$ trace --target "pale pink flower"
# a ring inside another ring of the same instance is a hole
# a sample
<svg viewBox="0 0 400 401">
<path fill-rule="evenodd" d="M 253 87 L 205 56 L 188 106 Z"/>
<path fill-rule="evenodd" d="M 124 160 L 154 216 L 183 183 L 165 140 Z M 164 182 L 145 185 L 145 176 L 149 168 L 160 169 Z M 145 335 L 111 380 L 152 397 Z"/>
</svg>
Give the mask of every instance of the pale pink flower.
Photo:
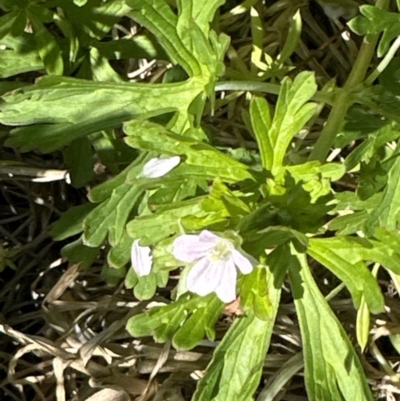
<svg viewBox="0 0 400 401">
<path fill-rule="evenodd" d="M 167 174 L 179 164 L 181 160 L 179 156 L 174 156 L 167 158 L 160 159 L 162 158 L 153 158 L 148 161 L 143 167 L 142 171 L 140 175 L 141 177 L 150 178 L 158 178 L 163 176 Z"/>
<path fill-rule="evenodd" d="M 253 269 L 253 265 L 245 255 L 236 250 L 232 242 L 227 239 L 219 237 L 207 230 L 203 230 L 199 235 L 182 235 L 175 239 L 173 246 L 173 254 L 175 258 L 183 262 L 190 263 L 196 262 L 190 270 L 187 276 L 186 288 L 202 297 L 214 291 L 223 302 L 228 303 L 236 299 L 237 268 L 244 274 L 249 274 Z"/>
<path fill-rule="evenodd" d="M 131 259 L 132 267 L 135 271 L 138 276 L 145 276 L 149 274 L 151 270 L 152 266 L 152 257 L 150 248 L 146 246 L 139 246 L 139 239 L 136 239 L 133 243 L 131 249 Z"/>
</svg>

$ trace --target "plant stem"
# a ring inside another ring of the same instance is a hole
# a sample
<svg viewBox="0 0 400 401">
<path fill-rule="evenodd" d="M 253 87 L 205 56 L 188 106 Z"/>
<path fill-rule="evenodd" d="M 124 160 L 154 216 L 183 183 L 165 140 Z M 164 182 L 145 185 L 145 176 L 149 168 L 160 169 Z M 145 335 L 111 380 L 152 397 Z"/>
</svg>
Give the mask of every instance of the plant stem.
<svg viewBox="0 0 400 401">
<path fill-rule="evenodd" d="M 370 85 L 374 82 L 385 69 L 389 64 L 392 60 L 396 53 L 400 47 L 400 36 L 398 36 L 394 43 L 392 45 L 388 52 L 383 59 L 376 68 L 369 76 L 365 81 L 365 85 L 369 86 Z"/>
<path fill-rule="evenodd" d="M 351 91 L 361 84 L 365 78 L 366 73 L 374 54 L 376 45 L 379 38 L 379 34 L 375 35 L 367 35 L 364 39 L 356 60 L 348 78 L 342 90 L 338 90 L 331 112 L 316 144 L 309 157 L 310 160 L 317 160 L 324 162 L 329 153 L 342 122 L 346 115 L 348 109 L 353 103 L 351 95 Z M 377 0 L 375 6 L 382 9 L 387 9 L 390 0 Z"/>
<path fill-rule="evenodd" d="M 221 81 L 216 84 L 215 90 L 216 92 L 225 91 L 247 91 L 260 92 L 278 95 L 280 91 L 281 85 L 262 82 L 250 81 Z M 334 105 L 332 94 L 321 91 L 315 93 L 311 99 L 312 100 L 317 102 L 326 103 L 330 105 Z"/>
</svg>

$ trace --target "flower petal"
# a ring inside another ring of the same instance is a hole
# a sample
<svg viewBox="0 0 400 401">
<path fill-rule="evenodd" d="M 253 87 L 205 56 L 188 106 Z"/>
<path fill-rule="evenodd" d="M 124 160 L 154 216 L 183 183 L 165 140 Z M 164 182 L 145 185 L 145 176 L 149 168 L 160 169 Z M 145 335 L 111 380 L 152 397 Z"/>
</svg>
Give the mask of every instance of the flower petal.
<svg viewBox="0 0 400 401">
<path fill-rule="evenodd" d="M 219 284 L 215 291 L 217 295 L 223 302 L 228 303 L 233 302 L 236 298 L 236 291 L 237 271 L 235 267 L 232 259 L 230 259 L 224 263 L 224 267 L 222 268 L 223 274 Z"/>
<path fill-rule="evenodd" d="M 199 235 L 200 242 L 213 243 L 215 246 L 219 241 L 224 240 L 224 239 L 211 232 L 207 230 L 203 230 Z"/>
<path fill-rule="evenodd" d="M 188 274 L 187 279 L 186 285 L 189 291 L 196 293 L 201 296 L 204 296 L 214 291 L 219 284 L 223 273 L 223 269 L 211 262 L 208 258 L 205 257 L 199 260 L 191 269 Z"/>
<path fill-rule="evenodd" d="M 251 262 L 240 252 L 235 249 L 232 250 L 231 258 L 235 264 L 243 274 L 248 274 L 253 270 L 253 266 Z"/>
<path fill-rule="evenodd" d="M 157 178 L 161 177 L 165 175 L 173 169 L 179 164 L 181 160 L 179 156 L 175 156 L 171 157 L 162 159 L 158 158 L 153 158 L 146 163 L 143 167 L 142 171 L 140 175 L 141 177 L 150 178 Z"/>
<path fill-rule="evenodd" d="M 211 237 L 201 238 L 201 234 L 199 235 L 182 235 L 176 238 L 173 243 L 173 254 L 175 258 L 184 262 L 190 263 L 202 258 L 205 256 L 214 248 L 216 241 L 215 239 Z"/>
<path fill-rule="evenodd" d="M 149 274 L 151 270 L 152 266 L 152 260 L 151 251 L 149 247 L 144 247 L 139 245 L 139 239 L 137 239 L 132 243 L 131 254 L 131 259 L 132 267 L 135 271 L 138 276 L 145 276 Z"/>
</svg>

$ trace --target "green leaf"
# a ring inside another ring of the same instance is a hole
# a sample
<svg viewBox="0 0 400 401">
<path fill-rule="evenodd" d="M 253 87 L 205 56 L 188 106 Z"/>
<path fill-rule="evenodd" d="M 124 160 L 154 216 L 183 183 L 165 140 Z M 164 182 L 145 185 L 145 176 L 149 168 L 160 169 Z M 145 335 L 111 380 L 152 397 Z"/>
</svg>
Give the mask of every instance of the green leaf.
<svg viewBox="0 0 400 401">
<path fill-rule="evenodd" d="M 128 184 L 122 184 L 113 191 L 111 197 L 93 210 L 86 218 L 84 222 L 84 243 L 89 246 L 96 247 L 100 246 L 103 242 L 109 233 L 108 240 L 113 247 L 118 244 L 122 237 L 125 226 L 131 211 L 142 194 L 142 188 Z"/>
<path fill-rule="evenodd" d="M 213 338 L 214 332 L 213 326 L 224 306 L 222 302 L 216 298 L 215 294 L 211 294 L 205 297 L 201 297 L 186 295 L 182 296 L 175 302 L 165 306 L 153 308 L 148 312 L 137 315 L 131 318 L 128 322 L 126 327 L 129 333 L 134 337 L 140 337 L 152 335 L 157 342 L 164 342 L 171 339 L 178 348 L 187 349 L 196 345 L 201 341 L 205 334 Z M 191 316 L 197 316 L 193 319 Z"/>
<path fill-rule="evenodd" d="M 262 166 L 267 169 L 272 165 L 268 160 L 272 158 L 274 150 L 270 141 L 268 137 L 268 132 L 271 126 L 271 118 L 270 113 L 269 106 L 267 102 L 264 98 L 258 97 L 253 97 L 250 103 L 250 113 L 251 119 L 252 129 L 256 137 L 260 152 L 262 162 Z"/>
<path fill-rule="evenodd" d="M 215 338 L 215 333 L 214 326 L 225 306 L 218 298 L 214 296 L 210 300 L 203 308 L 196 309 L 183 325 L 175 334 L 173 337 L 172 342 L 175 348 L 184 350 L 188 350 L 193 348 L 202 341 L 205 335 L 213 342 Z"/>
<path fill-rule="evenodd" d="M 398 96 L 400 95 L 400 76 L 399 72 L 400 68 L 400 57 L 394 57 L 389 64 L 379 76 L 379 83 L 383 86 L 389 91 Z"/>
<path fill-rule="evenodd" d="M 89 54 L 92 73 L 92 78 L 94 81 L 123 83 L 124 81 L 119 75 L 111 66 L 108 59 L 100 54 L 97 48 L 92 47 Z"/>
<path fill-rule="evenodd" d="M 374 135 L 374 134 L 388 125 L 392 125 L 389 121 L 373 114 L 357 105 L 356 105 L 349 108 L 344 122 L 335 139 L 334 146 L 337 148 L 342 148 L 359 139 L 366 138 L 370 135 Z"/>
<path fill-rule="evenodd" d="M 390 12 L 374 6 L 368 5 L 363 5 L 359 7 L 360 11 L 363 16 L 359 16 L 351 20 L 348 24 L 351 29 L 356 33 L 360 35 L 375 34 L 383 33 L 378 46 L 378 57 L 381 57 L 385 55 L 389 49 L 391 41 L 395 38 L 400 35 L 400 22 L 398 17 L 398 13 Z"/>
<path fill-rule="evenodd" d="M 274 280 L 274 284 L 275 288 L 281 288 L 284 282 L 289 267 L 290 257 L 290 243 L 285 243 L 279 246 L 278 246 L 271 252 L 267 256 L 267 264 L 269 267 L 272 274 Z"/>
<path fill-rule="evenodd" d="M 374 112 L 379 114 L 385 117 L 386 119 L 394 121 L 398 123 L 400 122 L 400 116 L 398 115 L 398 111 L 400 104 L 400 99 L 391 92 L 384 87 L 380 85 L 376 84 L 365 89 L 361 90 L 355 94 L 357 102 L 370 108 Z M 382 121 L 384 126 L 385 121 Z"/>
<path fill-rule="evenodd" d="M 280 173 L 289 172 L 295 183 L 301 183 L 302 187 L 310 194 L 311 200 L 310 198 L 311 203 L 315 203 L 320 198 L 331 193 L 332 192 L 331 183 L 340 179 L 346 172 L 345 168 L 342 164 L 336 163 L 326 163 L 322 165 L 317 161 L 309 161 L 304 163 L 292 166 L 285 166 L 276 176 L 276 180 L 280 181 Z"/>
<path fill-rule="evenodd" d="M 89 213 L 96 207 L 90 203 L 84 203 L 86 204 L 71 207 L 67 211 L 62 214 L 61 218 L 52 225 L 51 232 L 52 237 L 57 241 L 61 241 L 62 240 L 80 233 L 83 231 L 83 224 L 84 220 Z"/>
<path fill-rule="evenodd" d="M 124 131 L 128 136 L 124 139 L 128 145 L 139 149 L 157 152 L 169 155 L 183 155 L 185 164 L 189 166 L 187 171 L 185 166 L 180 166 L 171 172 L 170 176 L 173 177 L 186 172 L 187 178 L 197 171 L 197 174 L 205 178 L 210 178 L 220 177 L 223 181 L 234 182 L 252 178 L 247 166 L 238 162 L 229 156 L 217 150 L 213 147 L 209 145 L 181 135 L 174 134 L 161 126 L 150 122 L 130 121 L 124 125 Z"/>
<path fill-rule="evenodd" d="M 280 291 L 274 287 L 271 275 L 267 273 L 268 292 L 272 306 L 270 320 L 261 320 L 251 313 L 236 319 L 215 350 L 212 360 L 208 366 L 205 375 L 200 381 L 192 401 L 224 401 L 228 400 L 237 401 L 249 401 L 259 385 L 265 359 L 265 355 L 269 346 L 280 297 Z"/>
<path fill-rule="evenodd" d="M 343 192 L 335 194 L 335 198 L 339 201 L 332 213 L 337 213 L 339 216 L 330 221 L 328 226 L 331 231 L 337 231 L 336 235 L 340 235 L 343 236 L 356 233 L 359 231 L 363 231 L 367 220 L 371 211 L 377 208 L 381 202 L 382 194 L 378 193 L 364 201 L 358 198 L 357 194 L 352 192 Z"/>
<path fill-rule="evenodd" d="M 374 233 L 374 237 L 378 239 L 385 245 L 389 247 L 394 251 L 398 253 L 399 253 L 400 247 L 400 239 L 399 234 L 397 229 L 390 231 L 382 227 L 379 227 Z"/>
<path fill-rule="evenodd" d="M 351 294 L 356 308 L 360 306 L 361 299 L 363 295 L 370 311 L 373 313 L 378 313 L 382 311 L 384 306 L 384 300 L 376 280 L 362 261 L 382 259 L 378 247 L 374 249 L 373 244 L 369 242 L 364 242 L 358 241 L 350 237 L 335 237 L 333 238 L 322 238 L 324 239 L 312 238 L 309 241 L 308 254 L 329 269 L 339 278 L 344 282 Z"/>
<path fill-rule="evenodd" d="M 359 184 L 356 192 L 360 199 L 366 200 L 373 196 L 377 196 L 381 195 L 381 200 L 383 194 L 382 190 L 386 186 L 388 179 L 388 173 L 395 159 L 388 159 L 385 161 L 381 161 L 379 153 L 375 153 L 374 157 L 368 164 L 362 164 L 359 174 L 358 180 Z M 365 227 L 363 230 L 366 233 Z"/>
<path fill-rule="evenodd" d="M 315 190 L 309 187 L 309 183 L 304 184 L 301 180 L 298 180 L 291 176 L 289 171 L 287 171 L 283 181 L 279 174 L 277 183 L 271 180 L 267 180 L 269 194 L 269 198 L 275 209 L 276 215 L 272 225 L 287 226 L 301 232 L 306 233 L 315 232 L 320 230 L 326 219 L 326 213 L 333 209 L 333 205 L 331 201 L 332 195 L 329 193 L 323 196 L 318 196 L 325 192 L 324 185 L 316 186 Z M 311 195 L 309 190 L 316 193 L 315 199 L 311 199 Z M 320 185 L 327 179 L 320 179 Z"/>
<path fill-rule="evenodd" d="M 26 87 L 3 97 L 4 102 L 1 106 L 1 122 L 7 125 L 18 125 L 38 123 L 75 123 L 85 121 L 89 112 L 92 119 L 99 118 L 105 115 L 112 117 L 120 116 L 126 119 L 140 116 L 149 117 L 177 110 L 187 110 L 191 102 L 203 89 L 202 84 L 195 80 L 190 80 L 182 83 L 168 84 L 152 84 L 116 83 L 103 83 L 65 77 L 45 76 L 40 79 L 37 84 Z M 76 105 L 72 109 L 71 104 Z"/>
<path fill-rule="evenodd" d="M 154 244 L 170 236 L 180 232 L 181 228 L 181 221 L 183 217 L 190 215 L 198 215 L 201 211 L 198 199 L 196 199 L 172 204 L 167 208 L 151 215 L 140 216 L 131 221 L 127 225 L 127 232 L 132 239 L 141 238 L 145 244 Z"/>
<path fill-rule="evenodd" d="M 68 244 L 62 248 L 61 253 L 62 256 L 67 258 L 70 263 L 78 263 L 81 265 L 82 269 L 86 269 L 90 267 L 93 263 L 97 257 L 99 253 L 99 248 L 88 247 L 84 245 L 81 238 L 77 240 Z"/>
<path fill-rule="evenodd" d="M 71 182 L 74 187 L 78 188 L 83 186 L 93 179 L 94 175 L 93 166 L 94 161 L 93 158 L 93 150 L 90 141 L 86 138 L 81 138 L 71 143 L 64 152 L 65 161 L 70 169 Z"/>
<path fill-rule="evenodd" d="M 121 166 L 126 166 L 138 157 L 138 152 L 128 146 L 118 138 L 117 130 L 104 130 L 100 133 L 96 134 L 90 136 L 90 140 L 96 155 L 100 161 L 114 176 L 120 173 L 121 169 Z"/>
<path fill-rule="evenodd" d="M 132 238 L 127 235 L 126 231 L 124 231 L 118 243 L 109 250 L 107 257 L 107 261 L 110 267 L 116 268 L 120 268 L 126 265 L 130 260 L 131 247 L 133 242 Z"/>
<path fill-rule="evenodd" d="M 197 187 L 204 183 L 204 180 L 200 180 L 193 178 L 192 180 L 188 180 L 172 182 L 167 182 L 163 185 L 162 183 L 159 188 L 151 195 L 149 199 L 149 203 L 156 205 L 161 205 L 181 201 L 189 198 L 194 197 L 197 191 Z"/>
<path fill-rule="evenodd" d="M 249 274 L 243 276 L 241 284 L 240 297 L 242 306 L 244 311 L 250 311 L 250 314 L 254 314 L 258 319 L 265 320 L 270 320 L 273 314 L 272 306 L 268 292 L 268 284 L 266 280 L 266 268 L 256 268 Z"/>
<path fill-rule="evenodd" d="M 0 17 L 0 41 L 5 36 L 13 32 L 15 36 L 19 35 L 23 32 L 24 26 L 21 27 L 21 20 L 25 20 L 25 13 L 20 10 L 14 10 Z M 20 29 L 16 29 L 16 25 L 18 28 Z"/>
<path fill-rule="evenodd" d="M 256 77 L 257 75 L 258 68 L 262 69 L 264 66 L 262 62 L 263 50 L 263 43 L 265 35 L 263 28 L 263 22 L 256 8 L 251 7 L 250 12 L 250 20 L 252 43 L 251 66 L 251 74 Z"/>
<path fill-rule="evenodd" d="M 29 84 L 25 82 L 13 81 L 3 81 L 5 82 L 0 82 L 0 96 L 6 93 L 7 92 L 29 85 Z"/>
<path fill-rule="evenodd" d="M 97 203 L 104 201 L 111 196 L 116 189 L 127 181 L 128 174 L 131 174 L 136 177 L 140 172 L 142 168 L 143 163 L 147 160 L 145 155 L 141 155 L 132 162 L 132 163 L 121 172 L 117 175 L 113 177 L 101 184 L 91 189 L 88 196 L 92 202 Z"/>
<path fill-rule="evenodd" d="M 277 60 L 282 66 L 286 62 L 296 49 L 299 43 L 301 37 L 302 27 L 302 20 L 300 12 L 299 8 L 290 20 L 288 32 L 286 40 L 282 50 L 278 56 Z"/>
<path fill-rule="evenodd" d="M 307 103 L 315 93 L 317 89 L 313 73 L 307 72 L 303 72 L 296 76 L 294 82 L 289 78 L 285 78 L 282 84 L 272 123 L 270 119 L 268 107 L 266 102 L 260 99 L 252 102 L 250 113 L 253 129 L 257 139 L 262 155 L 263 167 L 274 172 L 283 165 L 285 155 L 288 147 L 294 136 L 312 116 L 315 110 L 315 104 L 311 103 Z"/>
<path fill-rule="evenodd" d="M 146 118 L 176 112 L 175 129 L 180 132 L 189 125 L 188 114 L 194 114 L 198 122 L 204 106 L 205 95 L 212 93 L 214 81 L 217 75 L 222 73 L 223 67 L 221 61 L 227 46 L 227 38 L 208 31 L 208 22 L 221 0 L 208 2 L 206 7 L 194 6 L 192 17 L 186 19 L 190 26 L 183 37 L 178 36 L 178 23 L 184 22 L 185 18 L 177 17 L 163 0 L 132 2 L 132 6 L 138 10 L 132 10 L 132 15 L 159 34 L 160 43 L 167 44 L 167 47 L 178 55 L 183 64 L 192 57 L 193 64 L 198 66 L 195 79 L 190 79 L 185 82 L 170 84 L 136 84 L 126 83 L 106 85 L 95 82 L 69 78 L 44 77 L 28 89 L 5 99 L 0 108 L 0 121 L 7 125 L 21 125 L 44 124 L 40 127 L 32 126 L 13 132 L 8 144 L 28 150 L 43 146 L 42 142 L 47 142 L 47 151 L 57 149 L 80 137 L 108 128 L 116 128 L 123 121 L 139 117 Z M 87 39 L 87 35 L 100 39 L 129 9 L 121 0 L 110 0 L 100 7 L 91 0 L 80 8 L 68 0 L 58 0 L 65 16 L 72 24 L 66 31 L 79 38 L 81 46 L 90 46 L 92 41 Z M 48 58 L 46 65 L 50 73 L 59 73 L 55 63 L 54 43 L 48 38 L 40 44 L 46 52 L 42 56 Z M 102 61 L 102 66 L 95 74 L 98 79 L 118 79 L 117 75 L 103 63 L 104 57 L 95 50 L 97 61 Z M 198 51 L 192 54 L 184 42 L 189 41 Z M 42 25 L 36 28 L 41 35 L 49 34 Z M 74 41 L 75 53 L 78 45 Z M 38 6 L 35 12 L 40 9 L 48 10 Z M 196 24 L 197 18 L 201 26 Z M 45 44 L 51 47 L 45 49 Z"/>
<path fill-rule="evenodd" d="M 383 227 L 390 231 L 395 229 L 400 218 L 399 214 L 400 212 L 400 152 L 399 154 L 400 147 L 398 144 L 398 149 L 394 156 L 396 158 L 394 163 L 389 171 L 387 184 L 380 204 L 376 209 L 372 211 L 368 220 L 366 223 L 365 228 L 367 235 L 372 235 L 374 230 L 379 226 Z"/>
<path fill-rule="evenodd" d="M 27 13 L 32 25 L 34 37 L 36 41 L 38 52 L 48 74 L 51 75 L 62 75 L 64 66 L 63 65 L 63 61 L 60 49 L 55 39 L 47 30 L 43 25 L 41 21 L 34 15 L 31 13 Z"/>
<path fill-rule="evenodd" d="M 135 286 L 138 282 L 138 277 L 134 269 L 133 268 L 129 268 L 125 278 L 125 282 L 124 283 L 127 289 L 131 289 L 135 287 Z"/>
<path fill-rule="evenodd" d="M 369 134 L 369 136 L 346 157 L 345 164 L 347 171 L 351 170 L 356 167 L 359 163 L 364 162 L 368 163 L 375 157 L 379 149 L 386 146 L 387 142 L 391 142 L 396 140 L 400 137 L 400 132 L 398 124 L 388 124 L 379 130 L 373 133 Z"/>
<path fill-rule="evenodd" d="M 201 75 L 201 67 L 195 56 L 189 52 L 182 39 L 178 34 L 177 29 L 178 17 L 172 11 L 169 5 L 163 0 L 127 0 L 126 2 L 132 9 L 129 14 L 134 20 L 145 26 L 156 36 L 167 52 L 172 61 L 182 66 L 187 71 L 190 76 L 197 76 Z"/>
<path fill-rule="evenodd" d="M 373 401 L 371 393 L 362 366 L 354 349 L 344 330 L 313 280 L 305 255 L 295 254 L 291 257 L 290 270 L 290 279 L 294 297 L 296 310 L 300 325 L 305 365 L 305 380 L 309 401 L 330 401 L 334 400 L 353 401 Z"/>
<path fill-rule="evenodd" d="M 243 217 L 249 213 L 249 208 L 234 192 L 230 191 L 226 185 L 224 185 L 220 179 L 216 178 L 209 190 L 210 194 L 209 195 L 198 200 L 200 208 L 202 212 L 195 215 L 191 215 L 185 216 L 182 220 L 182 225 L 189 231 L 201 230 L 202 228 L 207 227 L 220 231 L 227 229 L 228 227 L 235 228 L 239 225 Z"/>
<path fill-rule="evenodd" d="M 329 230 L 336 231 L 336 236 L 344 236 L 357 233 L 359 231 L 363 231 L 366 222 L 369 216 L 367 211 L 362 211 L 339 216 L 329 222 Z"/>
<path fill-rule="evenodd" d="M 37 124 L 25 127 L 17 128 L 12 130 L 10 137 L 7 141 L 7 145 L 20 148 L 23 153 L 35 149 L 39 149 L 44 153 L 49 153 L 55 150 L 60 149 L 74 141 L 88 136 L 89 134 L 100 131 L 104 129 L 118 127 L 122 122 L 124 118 L 121 114 L 114 116 L 105 114 L 105 115 L 87 119 L 78 123 L 41 124 Z"/>
<path fill-rule="evenodd" d="M 149 59 L 168 60 L 168 57 L 161 46 L 151 34 L 147 33 L 148 34 L 137 35 L 127 38 L 105 42 L 92 42 L 92 47 L 96 48 L 102 56 L 110 60 L 116 59 L 143 58 Z"/>
<path fill-rule="evenodd" d="M 225 0 L 210 0 L 206 2 L 200 2 L 193 0 L 178 0 L 177 3 L 180 13 L 180 19 L 184 20 L 185 22 L 190 21 L 195 21 L 198 26 L 203 33 L 208 34 L 209 30 L 209 24 L 213 19 L 216 12 L 219 7 L 224 4 Z M 185 33 L 184 29 L 182 33 L 183 34 Z"/>
<path fill-rule="evenodd" d="M 68 0 L 57 0 L 58 6 L 61 7 L 66 17 L 71 23 L 78 37 L 84 38 L 85 42 L 91 39 L 87 37 L 101 40 L 121 18 L 127 14 L 130 9 L 128 5 L 124 1 L 118 0 L 108 0 L 104 2 L 89 0 L 82 6 L 83 0 L 79 0 L 80 2 L 79 7 L 74 1 Z"/>
<path fill-rule="evenodd" d="M 218 6 L 222 4 L 222 0 L 212 0 L 200 5 L 192 1 L 178 2 L 179 16 L 175 15 L 165 0 L 128 0 L 127 4 L 134 9 L 128 14 L 136 21 L 145 26 L 156 36 L 165 49 L 172 61 L 182 66 L 191 77 L 208 77 L 211 81 L 223 73 L 223 66 L 221 61 L 228 45 L 228 38 L 224 35 L 216 36 L 214 32 L 209 32 L 209 24 Z"/>
<path fill-rule="evenodd" d="M 360 307 L 357 312 L 356 333 L 357 341 L 360 347 L 363 353 L 367 345 L 370 329 L 370 313 L 367 305 L 365 301 L 364 295 L 361 300 Z"/>
<path fill-rule="evenodd" d="M 109 285 L 114 286 L 118 285 L 121 281 L 122 278 L 125 277 L 126 271 L 125 269 L 114 269 L 109 266 L 105 263 L 104 265 L 101 272 L 102 276 L 107 283 Z"/>
<path fill-rule="evenodd" d="M 146 300 L 151 299 L 154 295 L 156 291 L 157 287 L 156 276 L 153 272 L 148 275 L 144 276 L 138 276 L 138 281 L 134 288 L 134 294 L 137 299 L 142 300 Z"/>
<path fill-rule="evenodd" d="M 153 260 L 153 269 L 155 272 L 169 276 L 169 271 L 174 270 L 182 266 L 182 262 L 174 258 L 172 251 L 172 244 L 175 238 L 170 237 L 159 242 L 154 246 L 152 250 Z M 163 278 L 159 274 L 158 278 Z"/>
<path fill-rule="evenodd" d="M 27 72 L 39 70 L 43 68 L 43 63 L 39 56 L 37 52 L 32 52 L 20 54 L 14 50 L 5 49 L 7 50 L 0 50 L 0 78 L 7 78 L 19 74 Z"/>
</svg>

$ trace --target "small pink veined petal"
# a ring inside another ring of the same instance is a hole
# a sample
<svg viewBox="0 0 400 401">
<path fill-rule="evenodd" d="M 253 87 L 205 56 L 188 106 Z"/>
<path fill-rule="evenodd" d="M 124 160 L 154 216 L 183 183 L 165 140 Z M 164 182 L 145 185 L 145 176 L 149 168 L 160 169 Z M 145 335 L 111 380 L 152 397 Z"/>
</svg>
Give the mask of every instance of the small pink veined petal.
<svg viewBox="0 0 400 401">
<path fill-rule="evenodd" d="M 238 251 L 235 249 L 233 249 L 231 254 L 231 258 L 235 264 L 243 274 L 248 274 L 253 270 L 253 266 L 251 262 L 244 256 Z"/>
<path fill-rule="evenodd" d="M 219 241 L 224 240 L 222 237 L 220 237 L 213 233 L 207 230 L 204 230 L 198 235 L 201 242 L 213 243 L 214 245 L 218 243 Z"/>
<path fill-rule="evenodd" d="M 174 240 L 173 245 L 173 254 L 175 258 L 184 262 L 190 263 L 202 258 L 208 254 L 215 246 L 216 240 L 212 238 L 208 240 L 201 240 L 200 235 L 181 235 Z"/>
<path fill-rule="evenodd" d="M 151 251 L 149 247 L 144 247 L 139 245 L 139 239 L 137 239 L 132 243 L 131 254 L 131 259 L 132 267 L 135 271 L 138 276 L 145 276 L 149 274 L 151 270 L 152 266 L 152 260 Z"/>
<path fill-rule="evenodd" d="M 147 178 L 157 178 L 161 177 L 165 175 L 177 166 L 180 162 L 180 156 L 175 156 L 171 157 L 162 159 L 158 158 L 154 158 L 150 160 L 144 165 L 140 176 Z"/>
<path fill-rule="evenodd" d="M 222 268 L 223 272 L 220 283 L 215 291 L 219 299 L 226 303 L 230 303 L 236 299 L 236 289 L 237 275 L 237 271 L 232 260 L 231 259 L 224 263 L 224 267 Z"/>
<path fill-rule="evenodd" d="M 201 296 L 204 296 L 214 291 L 219 284 L 224 270 L 220 268 L 213 263 L 206 257 L 199 260 L 191 269 L 188 274 L 187 279 L 186 285 L 189 291 L 193 292 Z"/>
</svg>

